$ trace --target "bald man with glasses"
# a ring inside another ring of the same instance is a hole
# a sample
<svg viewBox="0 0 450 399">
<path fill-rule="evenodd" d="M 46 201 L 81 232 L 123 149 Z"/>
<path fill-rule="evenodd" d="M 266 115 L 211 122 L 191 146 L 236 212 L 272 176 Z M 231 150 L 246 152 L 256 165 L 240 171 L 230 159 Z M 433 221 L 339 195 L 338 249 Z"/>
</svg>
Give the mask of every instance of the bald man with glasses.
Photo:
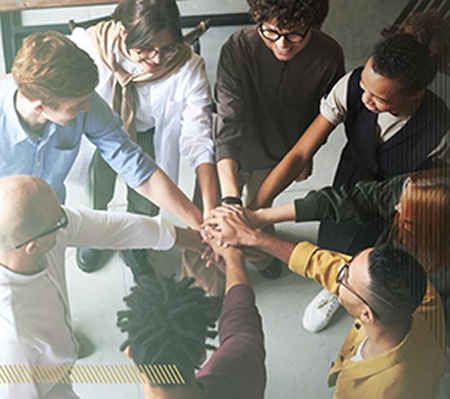
<svg viewBox="0 0 450 399">
<path fill-rule="evenodd" d="M 199 251 L 203 249 L 199 234 L 191 230 L 179 229 L 164 220 L 128 213 L 77 210 L 61 206 L 56 194 L 45 181 L 33 176 L 17 175 L 0 179 L 0 399 L 22 399 L 78 398 L 66 379 L 77 358 L 77 346 L 72 327 L 65 267 L 66 249 L 70 247 L 90 246 L 101 249 L 137 249 L 149 248 L 166 251 L 175 245 Z M 12 381 L 10 377 L 25 370 L 37 371 L 36 367 L 48 367 L 57 374 L 51 383 L 37 378 L 32 381 Z M 10 373 L 5 366 L 10 366 Z"/>
<path fill-rule="evenodd" d="M 442 302 L 419 263 L 407 253 L 391 244 L 383 244 L 363 251 L 354 257 L 327 251 L 307 242 L 296 244 L 276 238 L 249 226 L 244 214 L 238 207 L 228 206 L 215 211 L 216 215 L 205 229 L 210 238 L 231 245 L 255 248 L 265 252 L 288 264 L 291 271 L 305 277 L 315 280 L 330 292 L 338 297 L 338 301 L 355 320 L 354 324 L 329 372 L 327 385 L 336 387 L 334 398 L 339 399 L 435 399 L 443 373 L 445 360 L 445 326 Z"/>
</svg>

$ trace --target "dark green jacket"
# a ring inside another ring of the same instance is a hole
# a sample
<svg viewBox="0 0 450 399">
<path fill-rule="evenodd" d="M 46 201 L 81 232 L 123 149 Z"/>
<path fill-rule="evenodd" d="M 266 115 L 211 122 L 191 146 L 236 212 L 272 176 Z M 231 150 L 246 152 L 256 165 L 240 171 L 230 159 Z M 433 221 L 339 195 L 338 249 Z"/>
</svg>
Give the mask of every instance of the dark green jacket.
<svg viewBox="0 0 450 399">
<path fill-rule="evenodd" d="M 342 185 L 338 190 L 329 186 L 317 191 L 310 191 L 305 198 L 295 199 L 296 218 L 296 222 L 331 220 L 335 222 L 353 221 L 357 223 L 364 224 L 376 215 L 380 216 L 386 220 L 391 220 L 395 214 L 395 206 L 398 202 L 403 188 L 404 182 L 408 175 L 402 175 L 383 181 L 366 181 L 358 182 L 352 189 Z"/>
</svg>

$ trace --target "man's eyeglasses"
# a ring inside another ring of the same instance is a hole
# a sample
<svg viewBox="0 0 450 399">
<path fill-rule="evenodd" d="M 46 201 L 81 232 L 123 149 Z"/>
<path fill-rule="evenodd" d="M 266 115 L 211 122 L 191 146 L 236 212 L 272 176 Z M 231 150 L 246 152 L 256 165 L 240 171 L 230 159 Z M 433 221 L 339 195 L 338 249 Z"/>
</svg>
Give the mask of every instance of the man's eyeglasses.
<svg viewBox="0 0 450 399">
<path fill-rule="evenodd" d="M 303 34 L 298 32 L 280 33 L 275 30 L 264 27 L 261 23 L 258 28 L 262 36 L 269 41 L 274 42 L 278 41 L 283 36 L 289 43 L 294 44 L 300 44 L 306 37 L 310 29 L 309 26 Z"/>
<path fill-rule="evenodd" d="M 15 246 L 15 249 L 19 249 L 31 242 L 43 237 L 51 234 L 61 229 L 65 229 L 66 228 L 68 224 L 68 220 L 67 215 L 63 208 L 61 208 L 62 213 L 63 215 L 60 221 L 58 221 L 56 225 L 53 227 L 23 242 L 22 243 Z"/>
<path fill-rule="evenodd" d="M 367 306 L 371 309 L 374 314 L 375 317 L 379 319 L 379 315 L 377 313 L 369 303 L 360 295 L 352 288 L 346 282 L 348 275 L 349 268 L 349 264 L 347 263 L 342 266 L 341 267 L 338 274 L 336 278 L 336 282 L 341 285 L 343 286 L 349 291 L 357 297 Z"/>
<path fill-rule="evenodd" d="M 178 54 L 181 49 L 182 44 L 178 43 L 173 43 L 158 49 L 158 48 L 151 46 L 145 49 L 136 50 L 136 52 L 139 57 L 139 61 L 152 60 L 159 54 L 161 59 L 167 62 L 174 58 Z"/>
</svg>

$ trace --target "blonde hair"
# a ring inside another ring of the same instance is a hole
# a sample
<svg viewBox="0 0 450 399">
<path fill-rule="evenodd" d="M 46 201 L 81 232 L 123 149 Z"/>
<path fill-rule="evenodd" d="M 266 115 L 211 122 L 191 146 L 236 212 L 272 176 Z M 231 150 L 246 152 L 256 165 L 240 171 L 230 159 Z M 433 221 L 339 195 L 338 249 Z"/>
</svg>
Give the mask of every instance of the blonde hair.
<svg viewBox="0 0 450 399">
<path fill-rule="evenodd" d="M 43 33 L 35 33 L 26 38 L 15 59 L 12 70 L 12 74 L 20 92 L 29 100 L 40 100 L 47 106 L 53 109 L 58 109 L 62 99 L 75 99 L 89 94 L 93 92 L 98 83 L 98 70 L 94 62 L 87 53 L 79 48 L 68 38 L 58 32 L 50 31 Z"/>
</svg>

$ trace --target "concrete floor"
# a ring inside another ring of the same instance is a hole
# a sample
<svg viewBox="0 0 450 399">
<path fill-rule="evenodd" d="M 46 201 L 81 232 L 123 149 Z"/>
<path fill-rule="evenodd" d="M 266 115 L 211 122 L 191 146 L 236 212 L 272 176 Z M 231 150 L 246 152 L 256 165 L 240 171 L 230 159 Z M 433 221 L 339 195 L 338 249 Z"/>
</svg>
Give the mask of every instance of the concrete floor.
<svg viewBox="0 0 450 399">
<path fill-rule="evenodd" d="M 250 270 L 256 293 L 258 305 L 263 318 L 266 340 L 268 381 L 266 399 L 293 398 L 331 398 L 334 391 L 326 387 L 326 378 L 329 367 L 351 325 L 351 319 L 341 311 L 326 330 L 318 334 L 307 333 L 301 326 L 302 312 L 309 301 L 321 289 L 317 284 L 287 272 L 277 281 L 264 280 L 255 270 Z M 74 260 L 74 249 L 67 252 L 68 262 L 68 275 L 73 317 L 76 328 L 87 334 L 95 347 L 95 352 L 80 364 L 128 364 L 128 359 L 117 350 L 124 338 L 115 325 L 117 310 L 124 308 L 122 298 L 130 291 L 131 275 L 114 252 L 110 254 L 103 269 L 91 275 L 84 274 L 77 269 Z M 334 0 L 324 30 L 334 36 L 345 49 L 347 70 L 360 65 L 366 60 L 383 27 L 388 26 L 408 0 Z M 345 141 L 341 126 L 316 156 L 313 175 L 307 182 L 294 184 L 278 198 L 276 204 L 284 204 L 297 197 L 304 196 L 309 190 L 323 187 L 331 182 L 340 151 Z M 82 398 L 143 398 L 141 387 L 133 385 L 76 385 L 75 389 Z M 184 14 L 242 11 L 246 9 L 244 0 L 217 2 L 213 0 L 199 0 L 194 2 L 184 1 L 179 3 Z M 202 42 L 203 52 L 207 62 L 209 76 L 213 82 L 218 52 L 221 44 L 236 27 L 209 30 Z M 317 234 L 317 226 L 314 222 L 297 225 L 289 223 L 279 227 L 280 234 L 294 241 L 309 240 L 315 242 Z M 193 175 L 188 166 L 182 165 L 181 186 L 187 193 L 192 193 Z M 78 206 L 83 203 L 82 190 L 78 187 L 69 187 L 68 204 Z M 124 185 L 120 185 L 112 208 L 121 210 L 124 206 Z M 170 270 L 176 270 L 179 263 L 179 253 L 173 251 L 170 255 Z M 33 22 L 36 17 L 27 17 Z"/>
</svg>

